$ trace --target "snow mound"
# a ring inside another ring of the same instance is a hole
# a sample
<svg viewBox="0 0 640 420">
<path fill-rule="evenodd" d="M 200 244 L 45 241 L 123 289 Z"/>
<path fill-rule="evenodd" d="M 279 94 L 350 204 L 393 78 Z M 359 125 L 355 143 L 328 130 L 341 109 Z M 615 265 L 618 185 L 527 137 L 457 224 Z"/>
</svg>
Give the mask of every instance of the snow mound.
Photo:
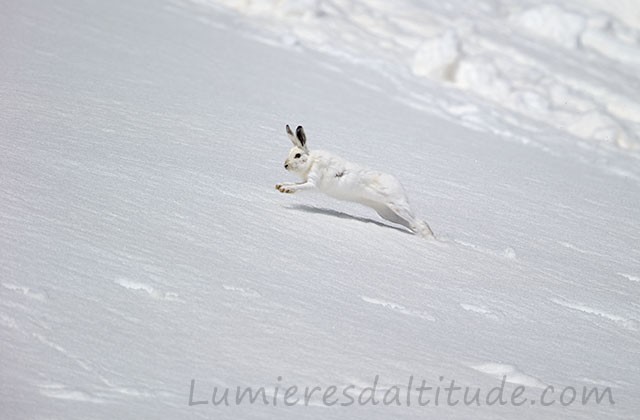
<svg viewBox="0 0 640 420">
<path fill-rule="evenodd" d="M 492 2 L 471 3 L 461 0 L 429 5 L 403 0 L 391 3 L 358 0 L 310 1 L 193 0 L 205 4 L 225 5 L 241 15 L 250 17 L 260 32 L 252 35 L 285 46 L 300 46 L 320 51 L 373 69 L 397 82 L 406 78 L 428 79 L 429 83 L 441 83 L 444 88 L 468 92 L 474 104 L 491 110 L 506 125 L 514 114 L 552 127 L 568 136 L 629 150 L 640 150 L 640 101 L 631 86 L 640 87 L 640 47 L 637 29 L 629 26 L 616 15 L 608 14 L 597 7 L 577 7 L 573 5 L 545 4 L 528 7 L 518 4 L 500 7 Z M 433 100 L 427 88 L 412 87 L 411 92 Z M 637 11 L 637 5 L 627 4 L 631 11 Z M 549 48 L 551 44 L 561 48 Z"/>
</svg>

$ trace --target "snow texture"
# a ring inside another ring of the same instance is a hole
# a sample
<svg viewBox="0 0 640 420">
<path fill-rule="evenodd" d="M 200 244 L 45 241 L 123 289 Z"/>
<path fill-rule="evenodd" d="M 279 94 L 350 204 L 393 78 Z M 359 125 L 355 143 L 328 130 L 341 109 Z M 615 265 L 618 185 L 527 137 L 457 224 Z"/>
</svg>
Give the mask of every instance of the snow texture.
<svg viewBox="0 0 640 420">
<path fill-rule="evenodd" d="M 0 25 L 0 419 L 409 419 L 431 417 L 454 419 L 632 419 L 640 412 L 640 288 L 639 41 L 640 21 L 637 2 L 599 0 L 558 2 L 510 1 L 183 1 L 5 0 Z M 210 400 L 214 387 L 265 386 L 270 397 L 286 385 L 368 388 L 378 374 L 382 394 L 413 376 L 435 385 L 449 381 L 486 390 L 505 382 L 510 391 L 521 384 L 533 399 L 546 387 L 610 386 L 616 404 L 496 406 L 326 406 L 317 400 L 293 406 L 188 404 L 192 383 L 195 400 Z M 310 145 L 395 175 L 403 183 L 413 207 L 443 240 L 430 242 L 382 220 L 370 209 L 311 193 L 280 195 L 273 185 L 293 178 L 282 168 L 289 146 L 284 124 L 305 126 Z"/>
</svg>

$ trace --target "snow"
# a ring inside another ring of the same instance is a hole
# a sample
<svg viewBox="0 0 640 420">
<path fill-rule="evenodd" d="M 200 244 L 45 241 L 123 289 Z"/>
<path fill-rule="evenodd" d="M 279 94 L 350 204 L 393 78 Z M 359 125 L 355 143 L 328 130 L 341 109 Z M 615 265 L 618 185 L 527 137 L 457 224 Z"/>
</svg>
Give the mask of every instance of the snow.
<svg viewBox="0 0 640 420">
<path fill-rule="evenodd" d="M 581 34 L 586 30 L 587 19 L 580 14 L 565 10 L 560 6 L 553 4 L 545 4 L 538 7 L 534 7 L 526 10 L 513 16 L 513 23 L 532 33 L 532 35 L 543 38 L 547 38 L 550 42 L 554 42 L 559 44 L 566 48 L 573 49 L 578 47 Z"/>
<path fill-rule="evenodd" d="M 354 1 L 205 2 L 132 0 L 123 1 L 6 2 L 0 22 L 0 136 L 0 403 L 2 419 L 221 418 L 247 419 L 418 418 L 633 418 L 639 412 L 640 191 L 639 138 L 637 5 L 633 2 L 480 2 Z M 294 406 L 188 404 L 189 400 L 210 400 L 214 387 L 264 386 L 270 398 L 286 386 L 367 389 L 379 377 L 378 398 L 413 377 L 435 386 L 455 383 L 488 391 L 505 380 L 508 391 L 522 384 L 533 401 L 545 387 L 590 386 L 610 387 L 615 404 L 467 406 L 326 406 L 318 396 Z M 393 173 L 403 182 L 416 213 L 427 220 L 442 241 L 427 241 L 381 220 L 372 210 L 312 193 L 283 195 L 273 185 L 294 179 L 281 167 L 290 146 L 283 127 L 304 124 L 310 149 L 325 149 L 356 162 Z M 556 29 L 542 30 L 533 22 L 541 16 Z"/>
<path fill-rule="evenodd" d="M 554 126 L 560 131 L 584 139 L 637 151 L 640 147 L 640 104 L 635 93 L 640 91 L 640 24 L 623 16 L 640 16 L 640 7 L 635 3 L 612 1 L 610 8 L 595 0 L 590 1 L 593 7 L 585 7 L 584 1 L 556 2 L 509 2 L 454 0 L 426 3 L 413 0 L 384 1 L 346 0 L 321 1 L 269 0 L 192 0 L 197 4 L 222 4 L 242 14 L 259 20 L 261 29 L 272 34 L 271 38 L 285 45 L 296 44 L 370 66 L 390 75 L 395 82 L 411 75 L 437 82 L 445 82 L 465 92 L 465 100 L 486 105 L 508 115 L 515 113 L 518 119 L 530 119 Z M 432 101 L 435 97 L 421 88 L 421 95 Z"/>
</svg>

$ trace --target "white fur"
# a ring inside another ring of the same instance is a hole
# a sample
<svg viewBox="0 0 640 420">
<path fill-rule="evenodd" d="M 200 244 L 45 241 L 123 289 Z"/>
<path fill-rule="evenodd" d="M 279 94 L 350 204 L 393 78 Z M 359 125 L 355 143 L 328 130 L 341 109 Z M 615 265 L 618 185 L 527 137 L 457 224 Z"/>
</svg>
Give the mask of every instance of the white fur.
<svg viewBox="0 0 640 420">
<path fill-rule="evenodd" d="M 372 208 L 383 218 L 391 222 L 403 225 L 415 233 L 427 237 L 434 236 L 428 224 L 415 218 L 409 204 L 403 188 L 399 181 L 391 175 L 360 166 L 345 160 L 328 152 L 317 150 L 309 151 L 306 142 L 306 136 L 303 129 L 300 125 L 294 134 L 287 125 L 287 133 L 294 146 L 290 151 L 285 163 L 285 169 L 301 177 L 304 182 L 298 183 L 284 183 L 276 185 L 276 189 L 283 193 L 293 193 L 304 190 L 315 189 L 337 199 L 359 203 Z"/>
</svg>

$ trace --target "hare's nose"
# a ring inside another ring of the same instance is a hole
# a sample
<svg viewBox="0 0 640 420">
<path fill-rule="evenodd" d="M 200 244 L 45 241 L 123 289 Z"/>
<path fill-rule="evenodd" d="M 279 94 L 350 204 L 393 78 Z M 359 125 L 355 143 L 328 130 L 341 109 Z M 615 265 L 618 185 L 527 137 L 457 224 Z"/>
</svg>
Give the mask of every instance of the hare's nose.
<svg viewBox="0 0 640 420">
<path fill-rule="evenodd" d="M 286 162 L 284 165 L 285 170 L 286 169 L 288 169 L 288 165 L 289 166 Z"/>
</svg>

